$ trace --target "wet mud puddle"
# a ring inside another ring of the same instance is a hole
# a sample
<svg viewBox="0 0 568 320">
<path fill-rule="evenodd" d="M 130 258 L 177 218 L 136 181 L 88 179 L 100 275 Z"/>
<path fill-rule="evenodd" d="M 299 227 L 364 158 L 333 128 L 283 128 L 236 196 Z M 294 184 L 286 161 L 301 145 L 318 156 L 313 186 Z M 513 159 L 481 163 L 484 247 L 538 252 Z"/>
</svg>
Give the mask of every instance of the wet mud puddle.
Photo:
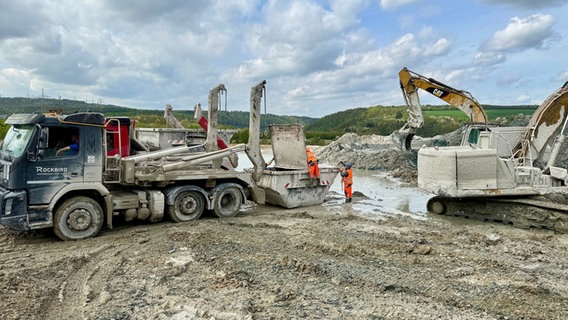
<svg viewBox="0 0 568 320">
<path fill-rule="evenodd" d="M 383 172 L 367 170 L 353 169 L 353 200 L 349 205 L 358 212 L 379 217 L 389 215 L 405 215 L 420 219 L 426 219 L 426 203 L 433 195 L 414 187 L 407 186 L 403 183 Z M 343 205 L 345 201 L 344 193 L 341 188 L 341 180 L 339 175 L 330 189 L 329 195 L 323 205 L 326 206 L 332 206 Z"/>
<path fill-rule="evenodd" d="M 378 218 L 389 215 L 405 215 L 419 219 L 426 219 L 426 203 L 433 195 L 414 187 L 407 186 L 403 183 L 383 172 L 371 170 L 353 169 L 353 202 L 348 204 L 356 211 L 366 215 L 376 216 Z M 341 188 L 341 177 L 338 175 L 330 189 L 328 196 L 322 206 L 329 207 L 340 206 L 345 203 L 345 199 L 344 194 Z M 239 155 L 239 167 L 236 169 L 251 168 L 252 164 L 246 155 L 243 153 Z M 263 158 L 268 162 L 273 156 L 270 149 L 262 149 Z"/>
</svg>

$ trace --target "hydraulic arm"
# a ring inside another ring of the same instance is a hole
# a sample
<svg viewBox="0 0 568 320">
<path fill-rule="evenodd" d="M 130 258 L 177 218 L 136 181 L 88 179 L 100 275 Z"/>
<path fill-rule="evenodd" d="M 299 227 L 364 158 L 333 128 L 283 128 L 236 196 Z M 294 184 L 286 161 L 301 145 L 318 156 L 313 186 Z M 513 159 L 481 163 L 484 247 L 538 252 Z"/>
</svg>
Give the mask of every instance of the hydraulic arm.
<svg viewBox="0 0 568 320">
<path fill-rule="evenodd" d="M 399 73 L 400 84 L 407 107 L 408 117 L 407 121 L 403 127 L 393 133 L 396 145 L 403 149 L 410 150 L 412 137 L 415 135 L 417 129 L 423 126 L 424 121 L 418 94 L 418 89 L 421 89 L 431 94 L 464 112 L 468 117 L 471 122 L 487 123 L 487 117 L 482 107 L 477 101 L 469 92 L 453 88 L 434 79 L 425 77 L 411 71 L 404 67 Z"/>
</svg>

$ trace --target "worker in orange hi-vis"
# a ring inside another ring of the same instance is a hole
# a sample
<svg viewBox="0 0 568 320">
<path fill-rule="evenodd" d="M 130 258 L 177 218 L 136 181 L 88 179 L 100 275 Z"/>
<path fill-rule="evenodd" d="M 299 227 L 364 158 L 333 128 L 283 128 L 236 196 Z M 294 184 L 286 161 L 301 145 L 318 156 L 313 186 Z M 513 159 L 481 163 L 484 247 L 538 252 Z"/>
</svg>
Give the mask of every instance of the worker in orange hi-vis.
<svg viewBox="0 0 568 320">
<path fill-rule="evenodd" d="M 341 168 L 340 169 L 340 175 L 342 178 L 341 182 L 342 184 L 342 188 L 345 194 L 346 198 L 346 202 L 351 202 L 352 200 L 352 188 L 353 180 L 352 169 L 352 165 L 351 163 L 347 163 Z M 343 164 L 343 161 L 339 163 Z"/>
<path fill-rule="evenodd" d="M 310 184 L 311 186 L 315 186 L 320 183 L 319 182 L 320 176 L 319 166 L 319 162 L 317 158 L 311 149 L 307 148 L 306 147 L 307 162 L 309 175 L 310 177 Z"/>
</svg>

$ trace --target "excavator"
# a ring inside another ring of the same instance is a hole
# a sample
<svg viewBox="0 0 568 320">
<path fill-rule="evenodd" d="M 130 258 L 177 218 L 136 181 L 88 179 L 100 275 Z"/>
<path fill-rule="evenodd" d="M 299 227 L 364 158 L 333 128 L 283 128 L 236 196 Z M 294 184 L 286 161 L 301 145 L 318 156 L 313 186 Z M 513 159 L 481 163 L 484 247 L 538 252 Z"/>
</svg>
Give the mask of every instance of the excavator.
<svg viewBox="0 0 568 320">
<path fill-rule="evenodd" d="M 558 157 L 565 148 L 565 131 L 568 120 L 568 81 L 543 101 L 537 109 L 526 127 L 504 127 L 505 131 L 489 130 L 480 132 L 477 144 L 441 147 L 423 147 L 418 150 L 418 187 L 436 195 L 427 202 L 427 210 L 433 213 L 460 216 L 482 220 L 499 221 L 523 228 L 533 227 L 553 230 L 562 233 L 568 233 L 568 171 L 565 164 L 557 163 Z M 508 133 L 508 139 L 502 139 L 503 132 Z"/>
<path fill-rule="evenodd" d="M 410 151 L 412 148 L 411 143 L 417 129 L 422 127 L 424 123 L 424 118 L 422 114 L 421 105 L 419 100 L 418 89 L 421 89 L 431 94 L 464 112 L 468 117 L 476 135 L 479 130 L 480 132 L 493 125 L 488 124 L 488 119 L 486 114 L 482 107 L 472 95 L 466 91 L 456 89 L 434 79 L 426 77 L 411 71 L 405 67 L 399 73 L 400 86 L 407 106 L 408 119 L 402 128 L 392 133 L 393 141 L 399 149 Z M 465 139 L 462 144 L 469 142 L 470 144 L 472 139 Z M 464 137 L 469 136 L 470 131 L 468 128 L 467 133 Z"/>
</svg>

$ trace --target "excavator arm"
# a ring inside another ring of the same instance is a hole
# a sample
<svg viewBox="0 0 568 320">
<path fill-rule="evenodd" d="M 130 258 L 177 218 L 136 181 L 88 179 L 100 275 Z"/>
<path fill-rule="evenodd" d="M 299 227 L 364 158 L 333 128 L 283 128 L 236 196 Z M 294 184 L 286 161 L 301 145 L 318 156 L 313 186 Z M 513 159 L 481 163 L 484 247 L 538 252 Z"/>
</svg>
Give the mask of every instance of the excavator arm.
<svg viewBox="0 0 568 320">
<path fill-rule="evenodd" d="M 418 89 L 421 89 L 431 94 L 464 112 L 468 117 L 471 122 L 487 123 L 487 116 L 481 106 L 477 101 L 469 92 L 453 88 L 434 79 L 425 77 L 411 71 L 404 67 L 399 73 L 400 84 L 407 107 L 408 118 L 404 126 L 393 133 L 394 142 L 402 149 L 411 150 L 411 141 L 417 129 L 423 126 L 424 121 L 418 94 Z"/>
</svg>

